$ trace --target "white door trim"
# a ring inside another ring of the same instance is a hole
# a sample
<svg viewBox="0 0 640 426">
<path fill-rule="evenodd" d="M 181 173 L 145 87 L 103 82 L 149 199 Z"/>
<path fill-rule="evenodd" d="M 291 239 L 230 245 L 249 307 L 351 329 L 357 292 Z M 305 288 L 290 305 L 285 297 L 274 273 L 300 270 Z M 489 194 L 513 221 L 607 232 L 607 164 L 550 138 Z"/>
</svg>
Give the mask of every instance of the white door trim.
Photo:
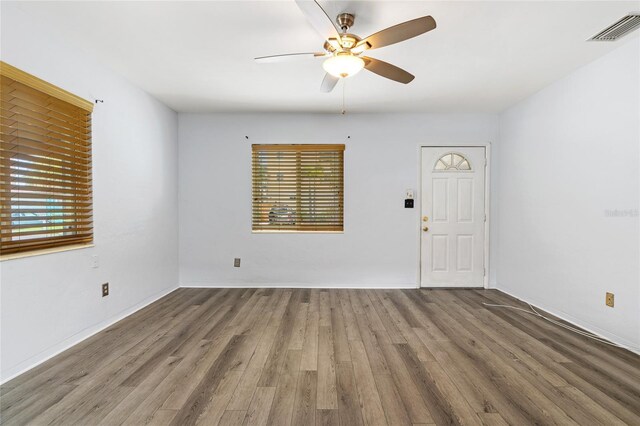
<svg viewBox="0 0 640 426">
<path fill-rule="evenodd" d="M 483 283 L 485 289 L 489 289 L 490 265 L 490 227 L 491 219 L 490 210 L 491 164 L 491 142 L 479 143 L 450 143 L 418 144 L 418 185 L 416 208 L 421 212 L 422 204 L 422 184 L 423 180 L 422 171 L 422 148 L 435 147 L 480 147 L 485 148 L 485 200 L 484 211 L 486 218 L 484 229 L 485 234 L 484 243 L 484 272 Z M 416 227 L 418 250 L 417 288 L 421 288 L 422 247 L 421 241 L 422 237 L 421 226 L 422 228 L 421 215 L 418 213 Z"/>
</svg>

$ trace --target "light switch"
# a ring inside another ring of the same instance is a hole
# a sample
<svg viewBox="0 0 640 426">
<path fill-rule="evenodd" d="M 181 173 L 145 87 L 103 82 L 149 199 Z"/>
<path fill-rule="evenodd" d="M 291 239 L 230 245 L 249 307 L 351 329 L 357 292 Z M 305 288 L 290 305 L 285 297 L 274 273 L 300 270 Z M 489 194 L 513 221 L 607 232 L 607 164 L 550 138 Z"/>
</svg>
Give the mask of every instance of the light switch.
<svg viewBox="0 0 640 426">
<path fill-rule="evenodd" d="M 414 190 L 412 189 L 407 189 L 406 192 L 406 199 L 413 199 L 414 197 Z"/>
</svg>

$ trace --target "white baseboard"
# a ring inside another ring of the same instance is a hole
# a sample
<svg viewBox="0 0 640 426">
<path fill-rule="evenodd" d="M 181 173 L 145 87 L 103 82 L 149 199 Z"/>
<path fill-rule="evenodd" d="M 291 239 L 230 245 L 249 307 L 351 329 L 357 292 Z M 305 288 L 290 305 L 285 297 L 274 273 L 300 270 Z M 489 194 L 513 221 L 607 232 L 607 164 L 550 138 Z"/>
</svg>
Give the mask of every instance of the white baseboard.
<svg viewBox="0 0 640 426">
<path fill-rule="evenodd" d="M 249 284 L 243 283 L 186 283 L 180 284 L 180 288 L 284 288 L 307 289 L 415 289 L 419 287 L 415 284 L 385 285 L 371 285 L 359 284 L 351 285 L 321 284 L 306 284 L 286 283 L 282 284 L 262 283 L 253 283 Z"/>
<path fill-rule="evenodd" d="M 616 344 L 634 353 L 640 354 L 640 347 L 628 340 L 615 334 L 602 329 L 595 325 L 574 317 L 562 311 L 552 308 L 541 302 L 528 297 L 520 296 L 517 292 L 498 286 L 495 289 L 526 303 L 530 303 L 532 305 L 576 326 Z"/>
<path fill-rule="evenodd" d="M 141 302 L 131 307 L 124 310 L 112 317 L 102 322 L 87 328 L 71 336 L 59 343 L 42 351 L 36 355 L 3 372 L 3 376 L 0 381 L 1 385 L 16 377 L 30 370 L 94 335 L 132 314 L 149 305 L 179 288 L 176 286 L 161 291 L 145 299 Z"/>
</svg>

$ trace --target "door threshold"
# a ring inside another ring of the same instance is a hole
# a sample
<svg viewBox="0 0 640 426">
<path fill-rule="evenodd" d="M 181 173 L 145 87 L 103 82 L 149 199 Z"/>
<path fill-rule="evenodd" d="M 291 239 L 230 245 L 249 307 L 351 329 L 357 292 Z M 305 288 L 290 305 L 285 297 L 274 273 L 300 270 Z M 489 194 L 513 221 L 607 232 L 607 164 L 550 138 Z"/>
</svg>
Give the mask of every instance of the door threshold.
<svg viewBox="0 0 640 426">
<path fill-rule="evenodd" d="M 468 289 L 466 290 L 471 290 L 486 289 L 482 286 L 478 286 L 460 287 L 448 287 L 442 286 L 444 287 L 420 287 L 417 289 L 438 290 L 463 290 Z"/>
</svg>

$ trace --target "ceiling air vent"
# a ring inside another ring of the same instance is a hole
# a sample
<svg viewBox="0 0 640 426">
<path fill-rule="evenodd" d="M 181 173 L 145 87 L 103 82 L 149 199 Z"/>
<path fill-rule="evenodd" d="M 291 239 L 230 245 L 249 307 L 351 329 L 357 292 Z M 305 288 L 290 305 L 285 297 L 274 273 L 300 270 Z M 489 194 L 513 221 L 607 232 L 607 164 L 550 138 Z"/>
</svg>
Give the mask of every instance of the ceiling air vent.
<svg viewBox="0 0 640 426">
<path fill-rule="evenodd" d="M 635 13 L 631 13 L 625 16 L 613 24 L 591 38 L 590 41 L 616 41 L 640 27 L 640 12 Z"/>
</svg>

